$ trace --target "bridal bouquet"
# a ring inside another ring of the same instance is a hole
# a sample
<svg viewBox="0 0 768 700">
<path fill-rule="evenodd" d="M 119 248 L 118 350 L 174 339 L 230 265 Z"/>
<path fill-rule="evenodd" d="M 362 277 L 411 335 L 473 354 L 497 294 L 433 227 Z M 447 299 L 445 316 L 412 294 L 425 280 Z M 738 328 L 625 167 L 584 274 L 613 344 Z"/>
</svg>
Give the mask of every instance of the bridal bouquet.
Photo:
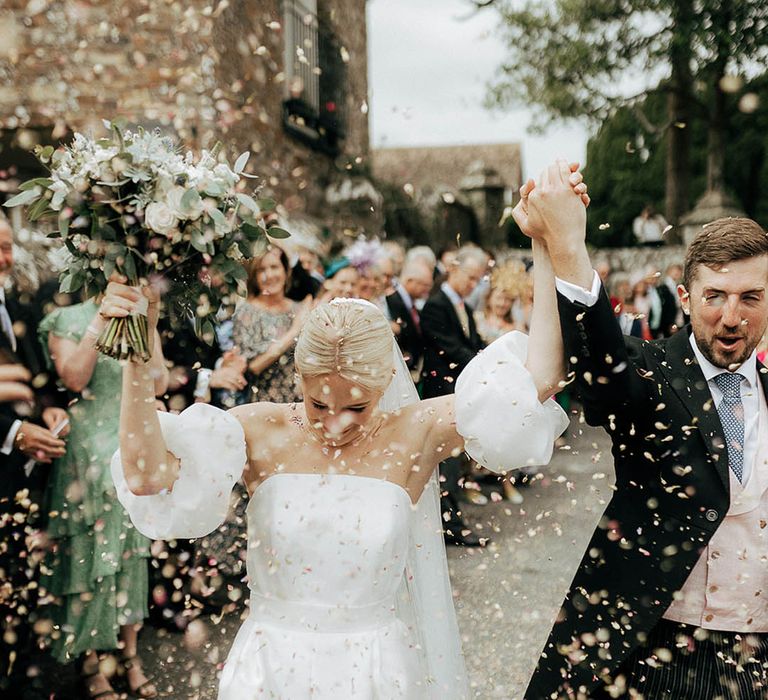
<svg viewBox="0 0 768 700">
<path fill-rule="evenodd" d="M 26 205 L 30 221 L 48 215 L 58 217 L 58 230 L 50 235 L 62 239 L 68 256 L 60 276 L 61 292 L 73 292 L 83 288 L 89 297 L 103 292 L 113 272 L 123 274 L 133 286 L 150 281 L 164 289 L 166 301 L 195 319 L 198 334 L 212 334 L 215 315 L 221 304 L 230 302 L 246 275 L 241 262 L 253 256 L 256 248 L 266 243 L 263 215 L 275 207 L 273 200 L 255 198 L 238 189 L 249 156 L 242 153 L 232 168 L 218 157 L 217 148 L 196 158 L 190 153 L 182 155 L 171 140 L 155 131 L 123 131 L 117 124 L 105 122 L 111 131 L 109 138 L 93 139 L 76 133 L 72 145 L 56 150 L 49 146 L 35 150 L 39 159 L 50 171 L 50 177 L 32 179 L 21 185 L 21 192 L 6 203 L 8 207 Z M 111 321 L 98 340 L 99 351 L 119 359 L 149 359 L 146 315 L 139 313 Z M 274 238 L 288 237 L 288 233 L 272 226 L 268 234 Z"/>
</svg>

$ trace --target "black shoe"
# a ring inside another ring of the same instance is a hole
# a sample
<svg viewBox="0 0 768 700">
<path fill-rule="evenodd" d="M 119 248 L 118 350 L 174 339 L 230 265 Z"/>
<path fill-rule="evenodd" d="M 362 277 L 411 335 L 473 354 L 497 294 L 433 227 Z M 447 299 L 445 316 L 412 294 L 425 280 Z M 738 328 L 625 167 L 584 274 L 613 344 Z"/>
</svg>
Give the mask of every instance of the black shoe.
<svg viewBox="0 0 768 700">
<path fill-rule="evenodd" d="M 446 545 L 452 545 L 472 547 L 483 547 L 489 540 L 486 538 L 480 539 L 459 517 L 453 517 L 451 520 L 444 524 L 444 528 L 443 532 Z"/>
<path fill-rule="evenodd" d="M 470 531 L 467 535 L 459 534 L 455 536 L 451 533 L 445 532 L 444 537 L 446 545 L 450 545 L 470 547 L 485 547 L 490 540 L 485 538 L 482 539 Z"/>
</svg>

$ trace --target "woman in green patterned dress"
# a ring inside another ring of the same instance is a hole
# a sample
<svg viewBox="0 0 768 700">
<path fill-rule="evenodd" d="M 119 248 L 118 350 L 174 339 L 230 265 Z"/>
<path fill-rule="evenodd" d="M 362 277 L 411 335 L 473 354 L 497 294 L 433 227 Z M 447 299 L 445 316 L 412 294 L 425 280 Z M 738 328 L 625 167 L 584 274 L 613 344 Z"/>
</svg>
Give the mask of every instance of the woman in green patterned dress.
<svg viewBox="0 0 768 700">
<path fill-rule="evenodd" d="M 146 677 L 136 656 L 137 632 L 147 615 L 149 540 L 137 532 L 117 500 L 110 474 L 110 461 L 118 445 L 122 369 L 118 361 L 99 354 L 94 345 L 106 322 L 93 300 L 52 311 L 40 324 L 38 334 L 53 368 L 72 399 L 69 410 L 71 426 L 66 455 L 54 463 L 49 483 L 49 519 L 48 536 L 53 545 L 45 563 L 41 585 L 54 600 L 50 608 L 53 625 L 51 644 L 53 654 L 61 663 L 80 658 L 88 697 L 115 700 L 119 697 L 109 682 L 110 664 L 101 664 L 99 653 L 120 649 L 129 689 L 140 698 L 157 697 L 157 690 Z M 168 378 L 161 353 L 154 353 L 152 361 L 157 369 L 155 385 L 157 394 L 164 393 Z M 159 337 L 154 338 L 155 347 L 160 347 Z"/>
</svg>

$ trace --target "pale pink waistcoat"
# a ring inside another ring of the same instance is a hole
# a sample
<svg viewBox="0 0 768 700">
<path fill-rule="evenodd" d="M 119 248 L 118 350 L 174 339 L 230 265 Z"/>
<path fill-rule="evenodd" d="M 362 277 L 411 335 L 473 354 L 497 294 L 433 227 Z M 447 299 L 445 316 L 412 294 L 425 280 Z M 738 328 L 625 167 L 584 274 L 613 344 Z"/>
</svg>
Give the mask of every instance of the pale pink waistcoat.
<svg viewBox="0 0 768 700">
<path fill-rule="evenodd" d="M 759 406 L 758 448 L 748 482 L 742 487 L 730 469 L 731 504 L 728 512 L 684 584 L 663 617 L 667 619 L 713 630 L 740 632 L 768 632 L 768 408 L 762 386 L 758 384 Z"/>
</svg>

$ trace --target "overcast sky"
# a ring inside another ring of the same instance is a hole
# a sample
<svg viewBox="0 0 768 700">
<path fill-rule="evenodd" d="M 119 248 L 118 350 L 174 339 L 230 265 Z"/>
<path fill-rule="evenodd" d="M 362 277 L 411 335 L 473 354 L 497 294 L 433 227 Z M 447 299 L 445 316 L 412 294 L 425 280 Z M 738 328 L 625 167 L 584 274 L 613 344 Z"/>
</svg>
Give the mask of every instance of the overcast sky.
<svg viewBox="0 0 768 700">
<path fill-rule="evenodd" d="M 543 136 L 533 136 L 526 132 L 531 117 L 525 108 L 501 113 L 483 109 L 485 87 L 504 57 L 504 50 L 496 32 L 497 14 L 491 9 L 472 15 L 469 0 L 368 0 L 369 89 L 371 93 L 371 134 L 373 147 L 518 142 L 523 145 L 523 172 L 525 176 L 537 176 L 542 167 L 559 156 L 583 161 L 587 136 L 586 128 L 576 122 L 553 127 Z"/>
</svg>

